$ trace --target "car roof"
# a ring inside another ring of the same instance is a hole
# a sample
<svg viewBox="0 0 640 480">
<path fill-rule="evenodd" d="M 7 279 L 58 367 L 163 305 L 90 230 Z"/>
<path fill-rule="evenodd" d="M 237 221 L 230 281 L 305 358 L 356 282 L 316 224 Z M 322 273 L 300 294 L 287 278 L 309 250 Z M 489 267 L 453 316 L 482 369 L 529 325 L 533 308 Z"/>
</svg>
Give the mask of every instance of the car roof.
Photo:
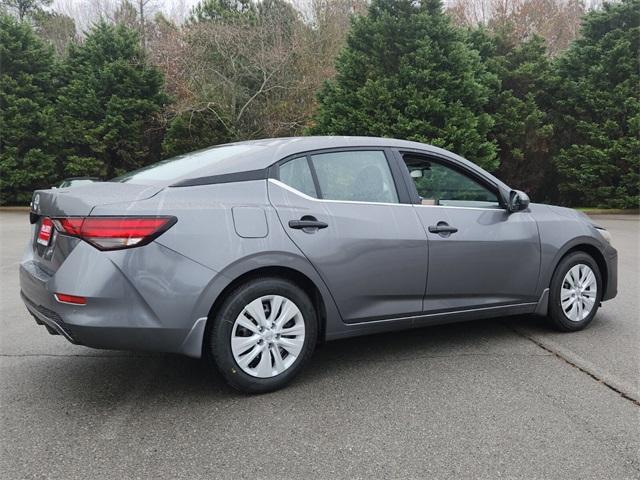
<svg viewBox="0 0 640 480">
<path fill-rule="evenodd" d="M 231 173 L 265 168 L 284 158 L 305 152 L 324 149 L 340 148 L 375 147 L 381 148 L 386 147 L 411 148 L 425 150 L 451 155 L 450 153 L 436 147 L 416 142 L 388 138 L 356 136 L 308 136 L 304 137 L 293 137 L 262 139 L 231 143 L 224 145 L 239 145 L 256 146 L 256 150 L 240 154 L 238 158 L 231 157 L 215 165 L 216 173 Z"/>
<path fill-rule="evenodd" d="M 315 150 L 337 148 L 376 147 L 380 148 L 388 147 L 411 148 L 451 155 L 451 153 L 437 147 L 416 142 L 388 138 L 355 136 L 309 136 L 305 137 L 291 137 L 250 140 L 219 145 L 198 151 L 197 153 L 204 153 L 208 150 L 231 145 L 240 145 L 253 146 L 257 148 L 224 159 L 206 167 L 197 174 L 204 173 L 209 175 L 226 174 L 262 169 L 266 168 L 284 158 L 294 155 Z M 189 153 L 184 156 L 192 155 Z"/>
<path fill-rule="evenodd" d="M 358 136 L 306 136 L 262 139 L 245 141 L 218 145 L 170 158 L 116 178 L 110 181 L 182 187 L 234 181 L 262 179 L 267 177 L 268 168 L 280 160 L 318 150 L 360 148 L 396 148 L 438 156 L 472 170 L 501 188 L 509 189 L 504 183 L 475 164 L 451 152 L 435 146 L 417 142 L 389 138 Z M 165 168 L 165 178 L 161 174 L 155 177 L 152 172 Z M 174 165 L 177 170 L 167 176 L 167 169 Z M 185 165 L 184 171 L 180 173 L 180 168 Z"/>
<path fill-rule="evenodd" d="M 243 145 L 256 147 L 233 156 L 228 157 L 185 175 L 182 179 L 189 179 L 238 173 L 264 169 L 285 158 L 316 150 L 329 149 L 333 148 L 384 147 L 416 150 L 446 157 L 476 171 L 482 175 L 507 188 L 505 184 L 473 163 L 449 151 L 435 146 L 417 142 L 390 138 L 358 136 L 306 136 L 304 137 L 294 137 L 274 138 L 237 142 L 220 145 L 183 155 L 188 156 L 196 153 L 205 155 L 208 150 L 230 145 Z"/>
</svg>

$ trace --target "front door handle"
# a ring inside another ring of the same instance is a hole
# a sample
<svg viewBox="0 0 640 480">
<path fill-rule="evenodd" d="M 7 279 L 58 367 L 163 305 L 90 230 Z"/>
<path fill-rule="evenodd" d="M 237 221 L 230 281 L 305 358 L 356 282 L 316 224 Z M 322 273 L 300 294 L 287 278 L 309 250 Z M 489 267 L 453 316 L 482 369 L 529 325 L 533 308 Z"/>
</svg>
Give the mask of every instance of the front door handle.
<svg viewBox="0 0 640 480">
<path fill-rule="evenodd" d="M 432 225 L 427 228 L 430 233 L 436 233 L 445 236 L 447 236 L 458 231 L 459 230 L 455 227 L 450 226 L 445 222 L 442 221 L 437 223 L 437 225 Z"/>
<path fill-rule="evenodd" d="M 290 220 L 288 223 L 289 227 L 293 229 L 303 229 L 301 230 L 310 229 L 323 229 L 328 227 L 327 223 L 319 221 L 313 216 L 304 216 L 298 220 Z"/>
</svg>

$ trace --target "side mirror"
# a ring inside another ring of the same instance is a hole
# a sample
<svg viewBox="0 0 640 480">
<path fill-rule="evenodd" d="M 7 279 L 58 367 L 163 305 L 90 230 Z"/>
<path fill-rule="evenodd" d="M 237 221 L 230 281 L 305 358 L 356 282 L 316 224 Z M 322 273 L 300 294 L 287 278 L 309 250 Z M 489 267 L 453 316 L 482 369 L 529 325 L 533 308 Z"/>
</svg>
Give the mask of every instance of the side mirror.
<svg viewBox="0 0 640 480">
<path fill-rule="evenodd" d="M 508 210 L 511 213 L 524 210 L 528 208 L 530 200 L 527 194 L 521 191 L 517 190 L 512 190 L 509 195 Z"/>
<path fill-rule="evenodd" d="M 419 169 L 415 169 L 417 170 L 411 170 L 410 175 L 410 176 L 415 179 L 424 177 L 423 176 L 423 171 Z"/>
</svg>

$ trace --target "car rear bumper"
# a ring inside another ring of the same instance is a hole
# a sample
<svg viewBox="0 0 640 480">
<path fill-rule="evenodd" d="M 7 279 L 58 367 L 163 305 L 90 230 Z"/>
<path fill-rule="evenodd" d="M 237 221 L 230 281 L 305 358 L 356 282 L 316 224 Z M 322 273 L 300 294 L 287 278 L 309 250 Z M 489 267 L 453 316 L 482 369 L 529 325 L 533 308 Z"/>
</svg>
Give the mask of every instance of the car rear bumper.
<svg viewBox="0 0 640 480">
<path fill-rule="evenodd" d="M 95 348 L 122 350 L 143 350 L 179 353 L 179 347 L 190 330 L 167 328 L 160 326 L 144 326 L 137 324 L 136 320 L 147 316 L 142 306 L 133 303 L 114 299 L 110 308 L 104 308 L 103 302 L 99 301 L 100 306 L 93 305 L 90 298 L 87 305 L 77 306 L 58 303 L 47 287 L 47 283 L 33 273 L 34 263 L 20 266 L 21 296 L 26 307 L 38 324 L 45 326 L 51 334 L 62 336 L 72 343 Z M 122 318 L 121 314 L 123 310 L 127 311 L 130 319 L 129 325 L 122 325 Z"/>
<path fill-rule="evenodd" d="M 21 297 L 27 309 L 31 314 L 39 325 L 44 325 L 51 334 L 56 335 L 61 335 L 72 343 L 76 344 L 78 343 L 73 336 L 69 328 L 57 313 L 42 306 L 36 304 L 26 297 L 24 293 L 21 290 Z"/>
<path fill-rule="evenodd" d="M 116 252 L 110 257 L 82 242 L 66 259 L 63 265 L 53 275 L 40 267 L 36 258 L 28 253 L 19 266 L 21 295 L 26 307 L 37 323 L 46 327 L 49 333 L 61 335 L 72 343 L 102 349 L 151 351 L 178 353 L 199 357 L 201 353 L 201 336 L 206 322 L 191 315 L 191 310 L 181 301 L 183 297 L 178 290 L 183 283 L 179 278 L 182 268 L 169 262 L 166 268 L 174 276 L 166 278 L 162 271 L 148 272 L 143 269 L 141 259 Z M 86 305 L 75 305 L 59 302 L 53 294 L 62 293 L 86 298 Z M 147 253 L 158 254 L 157 249 L 164 248 L 151 244 L 140 248 L 136 255 L 145 254 L 141 251 L 148 248 Z M 199 276 L 191 268 L 191 278 Z M 193 298 L 185 297 L 186 301 L 193 303 Z M 182 308 L 182 315 L 175 315 Z M 161 286 L 164 290 L 157 292 Z"/>
</svg>

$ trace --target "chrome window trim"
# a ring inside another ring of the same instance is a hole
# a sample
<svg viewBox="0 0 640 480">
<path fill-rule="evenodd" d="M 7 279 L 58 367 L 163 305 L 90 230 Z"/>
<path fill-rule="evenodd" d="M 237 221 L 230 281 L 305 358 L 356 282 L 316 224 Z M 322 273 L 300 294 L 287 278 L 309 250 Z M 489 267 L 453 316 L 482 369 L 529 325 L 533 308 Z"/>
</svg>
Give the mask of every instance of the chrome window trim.
<svg viewBox="0 0 640 480">
<path fill-rule="evenodd" d="M 464 207 L 454 206 L 432 205 L 422 205 L 402 203 L 367 202 L 359 201 L 338 200 L 326 199 L 320 199 L 309 196 L 286 184 L 274 178 L 269 178 L 268 181 L 305 199 L 310 201 L 332 203 L 339 203 L 367 205 L 381 205 L 392 206 L 415 207 L 437 208 L 456 209 L 490 211 L 504 211 L 504 209 L 500 206 L 492 208 L 486 207 Z"/>
<path fill-rule="evenodd" d="M 495 207 L 466 207 L 458 206 L 436 205 L 428 205 L 414 204 L 413 206 L 417 207 L 432 208 L 436 208 L 459 209 L 471 210 L 492 211 L 505 211 L 505 209 L 499 205 Z"/>
</svg>

